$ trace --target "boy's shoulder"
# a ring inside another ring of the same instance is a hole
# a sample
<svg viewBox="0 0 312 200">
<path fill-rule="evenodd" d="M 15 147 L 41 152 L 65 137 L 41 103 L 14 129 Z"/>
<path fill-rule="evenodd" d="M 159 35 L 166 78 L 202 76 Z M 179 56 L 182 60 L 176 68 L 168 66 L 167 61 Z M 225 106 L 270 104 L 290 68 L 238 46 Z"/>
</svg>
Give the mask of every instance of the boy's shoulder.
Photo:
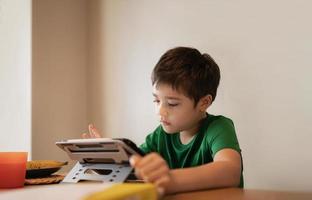
<svg viewBox="0 0 312 200">
<path fill-rule="evenodd" d="M 229 118 L 221 115 L 216 116 L 212 115 L 210 115 L 210 120 L 206 120 L 211 122 L 206 124 L 209 124 L 205 126 L 204 126 L 202 130 L 202 139 L 203 143 L 207 145 L 211 151 L 213 157 L 218 151 L 222 149 L 229 148 L 233 149 L 239 152 L 241 151 L 240 148 L 237 137 L 233 121 Z"/>
<path fill-rule="evenodd" d="M 205 121 L 206 121 L 212 125 L 219 125 L 226 124 L 230 124 L 234 125 L 233 120 L 225 116 L 221 115 L 217 115 L 207 114 L 207 118 L 206 116 Z"/>
<path fill-rule="evenodd" d="M 222 115 L 216 115 L 208 114 L 203 123 L 201 128 L 201 132 L 210 133 L 217 133 L 221 131 L 224 132 L 232 131 L 235 129 L 234 126 L 233 120 L 229 118 Z"/>
</svg>

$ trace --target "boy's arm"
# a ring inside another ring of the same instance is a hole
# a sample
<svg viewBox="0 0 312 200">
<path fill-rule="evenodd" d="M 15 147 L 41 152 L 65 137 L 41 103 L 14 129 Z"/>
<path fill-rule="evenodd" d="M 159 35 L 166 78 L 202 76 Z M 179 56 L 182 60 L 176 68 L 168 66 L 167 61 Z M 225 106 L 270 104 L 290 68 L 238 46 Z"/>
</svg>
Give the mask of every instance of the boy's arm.
<svg viewBox="0 0 312 200">
<path fill-rule="evenodd" d="M 166 193 L 172 193 L 190 191 L 195 190 L 215 188 L 226 187 L 235 187 L 239 186 L 241 173 L 241 158 L 240 154 L 236 151 L 232 149 L 224 149 L 217 152 L 212 163 L 207 164 L 195 167 L 179 169 L 170 170 L 170 182 L 166 189 Z"/>
<path fill-rule="evenodd" d="M 188 168 L 169 170 L 167 163 L 163 159 L 158 153 L 152 153 L 142 157 L 135 156 L 130 160 L 132 165 L 136 170 L 136 174 L 147 182 L 151 182 L 155 184 L 160 188 L 164 188 L 166 194 L 171 193 L 182 192 L 205 189 L 224 187 L 236 187 L 239 185 L 241 172 L 241 158 L 239 153 L 232 149 L 223 149 L 217 152 L 212 163 L 206 164 L 201 166 Z"/>
</svg>

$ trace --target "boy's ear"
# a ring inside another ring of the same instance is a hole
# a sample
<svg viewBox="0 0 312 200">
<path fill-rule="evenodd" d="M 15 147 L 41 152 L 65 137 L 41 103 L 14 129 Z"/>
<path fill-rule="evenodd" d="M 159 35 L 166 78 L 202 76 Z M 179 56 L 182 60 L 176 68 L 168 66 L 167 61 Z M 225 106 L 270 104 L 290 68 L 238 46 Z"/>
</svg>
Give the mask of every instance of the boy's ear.
<svg viewBox="0 0 312 200">
<path fill-rule="evenodd" d="M 211 95 L 207 95 L 203 97 L 202 97 L 199 102 L 199 107 L 200 111 L 205 112 L 212 103 L 212 97 Z"/>
</svg>

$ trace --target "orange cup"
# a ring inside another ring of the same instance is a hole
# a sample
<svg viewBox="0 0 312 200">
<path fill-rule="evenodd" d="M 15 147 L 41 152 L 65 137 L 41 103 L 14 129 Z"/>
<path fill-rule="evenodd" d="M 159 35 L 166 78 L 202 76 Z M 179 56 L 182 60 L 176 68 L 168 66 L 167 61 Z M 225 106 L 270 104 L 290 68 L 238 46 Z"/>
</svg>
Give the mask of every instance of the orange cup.
<svg viewBox="0 0 312 200">
<path fill-rule="evenodd" d="M 27 152 L 0 152 L 0 188 L 14 188 L 23 187 L 24 185 L 26 172 Z"/>
</svg>

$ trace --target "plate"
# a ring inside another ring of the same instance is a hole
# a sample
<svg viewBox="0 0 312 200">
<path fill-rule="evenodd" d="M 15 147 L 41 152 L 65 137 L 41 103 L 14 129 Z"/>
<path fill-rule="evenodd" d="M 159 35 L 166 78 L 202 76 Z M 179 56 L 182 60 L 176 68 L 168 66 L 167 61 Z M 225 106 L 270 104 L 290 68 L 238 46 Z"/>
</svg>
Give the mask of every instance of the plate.
<svg viewBox="0 0 312 200">
<path fill-rule="evenodd" d="M 35 178 L 25 179 L 25 185 L 35 185 L 48 184 L 52 184 L 61 182 L 64 178 L 66 176 L 60 175 L 49 175 L 51 176 L 40 178 Z"/>
<path fill-rule="evenodd" d="M 50 168 L 36 169 L 32 169 L 26 170 L 26 177 L 27 179 L 32 178 L 40 178 L 49 176 L 54 173 L 58 171 L 61 167 L 57 167 L 55 168 Z"/>
</svg>

